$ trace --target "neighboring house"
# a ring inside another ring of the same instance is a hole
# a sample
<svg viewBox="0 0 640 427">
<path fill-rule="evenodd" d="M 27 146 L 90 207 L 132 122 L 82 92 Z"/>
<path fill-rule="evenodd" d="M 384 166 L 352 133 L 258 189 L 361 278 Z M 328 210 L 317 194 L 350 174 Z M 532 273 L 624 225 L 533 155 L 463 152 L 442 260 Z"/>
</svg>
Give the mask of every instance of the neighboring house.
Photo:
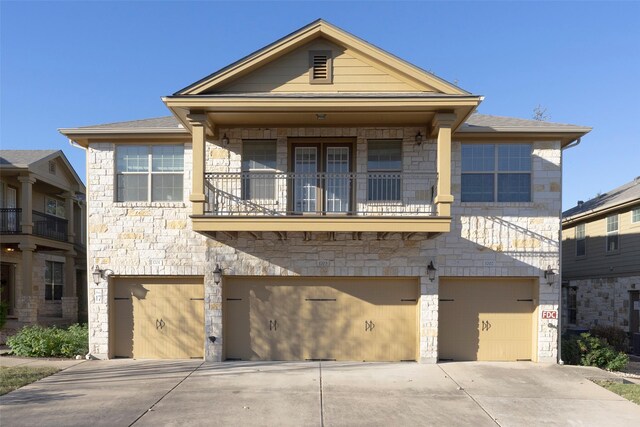
<svg viewBox="0 0 640 427">
<path fill-rule="evenodd" d="M 631 182 L 577 205 L 563 213 L 562 228 L 563 237 L 562 256 L 562 277 L 564 309 L 563 328 L 589 328 L 597 325 L 618 327 L 631 334 L 640 333 L 640 176 Z"/>
<path fill-rule="evenodd" d="M 482 99 L 383 51 L 323 21 L 319 20 L 163 99 L 173 116 L 60 130 L 87 150 L 89 240 L 88 257 L 97 278 L 90 288 L 90 352 L 97 358 L 203 358 L 207 360 L 419 360 L 529 360 L 555 363 L 557 355 L 557 314 L 561 284 L 549 283 L 544 271 L 559 268 L 562 149 L 589 132 L 589 128 L 473 113 Z"/>
<path fill-rule="evenodd" d="M 2 331 L 1 341 L 22 326 L 31 324 L 54 325 L 65 325 L 74 323 L 87 318 L 86 293 L 86 266 L 85 187 L 61 150 L 0 150 L 0 269 L 2 303 L 8 306 L 8 321 Z"/>
</svg>

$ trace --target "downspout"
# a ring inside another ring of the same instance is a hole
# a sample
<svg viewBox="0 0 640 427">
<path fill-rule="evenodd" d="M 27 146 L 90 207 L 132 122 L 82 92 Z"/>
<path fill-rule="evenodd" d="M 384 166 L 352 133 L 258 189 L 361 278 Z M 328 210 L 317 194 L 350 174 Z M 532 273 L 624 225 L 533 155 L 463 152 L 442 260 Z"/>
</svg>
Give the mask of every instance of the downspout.
<svg viewBox="0 0 640 427">
<path fill-rule="evenodd" d="M 562 341 L 561 334 L 562 336 L 563 301 L 562 297 L 563 293 L 563 287 L 562 251 L 562 208 L 559 215 L 560 224 L 559 233 L 559 257 L 560 261 L 558 271 L 559 269 L 558 279 L 560 288 L 559 291 L 558 317 L 557 336 L 557 360 L 559 365 L 564 365 L 564 362 L 562 358 Z M 578 138 L 566 146 L 561 148 L 561 166 L 560 170 L 561 178 L 561 184 L 563 181 L 563 152 L 564 150 L 578 146 L 581 142 L 581 138 Z M 560 189 L 563 190 L 563 184 Z M 562 197 L 562 191 L 561 193 L 561 199 Z"/>
</svg>

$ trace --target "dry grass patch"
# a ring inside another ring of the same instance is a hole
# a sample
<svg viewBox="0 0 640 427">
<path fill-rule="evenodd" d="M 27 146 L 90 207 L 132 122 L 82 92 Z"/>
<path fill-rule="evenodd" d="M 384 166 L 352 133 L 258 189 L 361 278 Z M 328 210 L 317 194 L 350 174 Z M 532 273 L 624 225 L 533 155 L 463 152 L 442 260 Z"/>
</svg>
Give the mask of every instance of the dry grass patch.
<svg viewBox="0 0 640 427">
<path fill-rule="evenodd" d="M 0 395 L 3 395 L 12 391 L 58 372 L 60 369 L 49 367 L 0 367 Z"/>
</svg>

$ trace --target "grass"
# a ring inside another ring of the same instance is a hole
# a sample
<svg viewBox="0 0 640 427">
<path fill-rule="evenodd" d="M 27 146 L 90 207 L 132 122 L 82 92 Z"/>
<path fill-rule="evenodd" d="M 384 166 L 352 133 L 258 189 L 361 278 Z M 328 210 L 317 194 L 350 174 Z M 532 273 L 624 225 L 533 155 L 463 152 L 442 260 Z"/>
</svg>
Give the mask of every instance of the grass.
<svg viewBox="0 0 640 427">
<path fill-rule="evenodd" d="M 58 372 L 60 369 L 49 367 L 0 367 L 0 395 L 3 395 L 12 391 Z"/>
<path fill-rule="evenodd" d="M 608 390 L 613 392 L 638 405 L 640 405 L 640 384 L 626 384 L 603 380 L 598 381 L 594 382 Z"/>
</svg>

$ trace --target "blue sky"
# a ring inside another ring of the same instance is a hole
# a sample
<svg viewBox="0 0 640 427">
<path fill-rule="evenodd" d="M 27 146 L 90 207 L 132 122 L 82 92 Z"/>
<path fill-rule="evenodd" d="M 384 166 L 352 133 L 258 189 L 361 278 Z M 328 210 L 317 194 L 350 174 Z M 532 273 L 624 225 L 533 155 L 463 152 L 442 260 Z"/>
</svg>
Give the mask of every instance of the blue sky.
<svg viewBox="0 0 640 427">
<path fill-rule="evenodd" d="M 546 107 L 551 121 L 594 127 L 578 147 L 565 151 L 563 209 L 623 184 L 640 175 L 640 140 L 636 126 L 640 118 L 638 79 L 640 75 L 640 2 L 425 2 L 392 1 L 358 2 L 325 1 L 320 8 L 317 1 L 275 2 L 155 1 L 119 2 L 41 2 L 0 0 L 0 146 L 4 149 L 63 149 L 81 177 L 85 174 L 84 151 L 72 147 L 56 129 L 168 115 L 159 97 L 173 92 L 316 19 L 324 19 L 404 59 L 486 98 L 479 109 L 481 113 L 530 118 L 537 104 Z"/>
</svg>

